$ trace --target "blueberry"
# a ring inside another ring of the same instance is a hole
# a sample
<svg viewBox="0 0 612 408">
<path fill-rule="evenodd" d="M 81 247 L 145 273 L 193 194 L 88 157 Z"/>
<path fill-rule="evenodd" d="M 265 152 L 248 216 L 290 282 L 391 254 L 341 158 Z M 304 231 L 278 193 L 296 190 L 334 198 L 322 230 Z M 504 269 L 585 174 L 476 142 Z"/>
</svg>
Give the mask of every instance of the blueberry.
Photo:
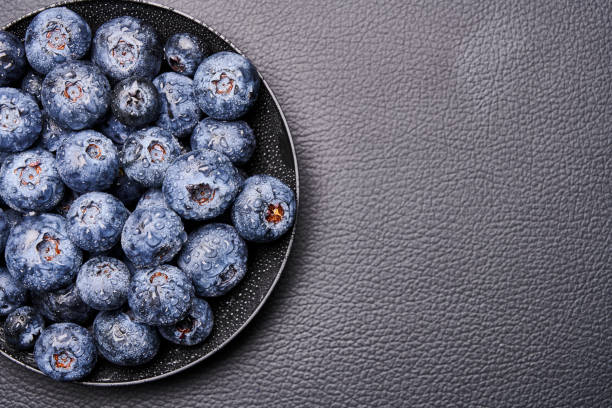
<svg viewBox="0 0 612 408">
<path fill-rule="evenodd" d="M 115 116 L 111 115 L 110 114 L 110 118 L 106 121 L 99 127 L 99 131 L 114 142 L 117 146 L 122 146 L 127 138 L 138 129 L 122 124 L 124 123 L 119 122 Z"/>
<path fill-rule="evenodd" d="M 185 154 L 176 159 L 167 170 L 162 189 L 168 205 L 182 217 L 186 219 L 206 220 L 218 216 L 228 208 L 234 200 L 242 183 L 239 173 L 226 156 L 213 150 L 203 149 Z"/>
<path fill-rule="evenodd" d="M 180 269 L 170 265 L 161 265 L 153 268 L 137 270 L 132 278 L 128 295 L 129 305 L 133 312 L 135 321 L 150 325 L 172 325 L 186 317 L 189 311 L 194 293 L 192 282 Z"/>
<path fill-rule="evenodd" d="M 42 84 L 44 77 L 38 74 L 33 71 L 29 71 L 23 78 L 21 82 L 21 90 L 29 94 L 34 97 L 36 101 L 40 103 L 40 99 Z"/>
<path fill-rule="evenodd" d="M 45 328 L 36 342 L 34 350 L 34 357 L 38 367 L 43 373 L 57 381 L 72 381 L 82 379 L 91 373 L 97 361 L 97 354 L 92 335 L 84 328 L 73 323 L 58 323 Z"/>
<path fill-rule="evenodd" d="M 111 249 L 119 240 L 125 222 L 129 216 L 129 212 L 120 200 L 110 194 L 102 192 L 91 192 L 82 195 L 74 201 L 66 215 L 67 223 L 67 231 L 70 238 L 77 246 L 89 252 L 98 253 Z"/>
<path fill-rule="evenodd" d="M 127 176 L 122 168 L 119 168 L 119 176 L 109 191 L 111 191 L 118 199 L 124 203 L 124 205 L 129 206 L 138 201 L 142 194 L 145 189 L 141 184 L 131 179 Z"/>
<path fill-rule="evenodd" d="M 85 56 L 90 46 L 92 35 L 90 27 L 81 16 L 64 7 L 46 9 L 34 17 L 27 28 L 25 38 L 25 49 L 28 61 L 35 70 L 42 74 L 46 74 L 59 64 L 68 61 L 77 60 Z"/>
<path fill-rule="evenodd" d="M 92 59 L 107 75 L 115 80 L 121 80 L 131 76 L 140 76 L 152 78 L 159 72 L 161 64 L 162 50 L 157 34 L 150 25 L 137 18 L 126 16 L 122 16 L 106 22 L 96 31 L 92 47 Z"/>
<path fill-rule="evenodd" d="M 23 212 L 32 211 L 46 211 L 51 209 L 59 203 L 64 193 L 64 188 L 56 168 L 56 161 L 53 154 L 40 148 L 36 148 L 12 155 L 8 157 L 0 170 L 0 197 L 12 208 Z"/>
<path fill-rule="evenodd" d="M 161 112 L 156 124 L 170 132 L 173 136 L 178 137 L 189 135 L 198 122 L 201 116 L 201 112 L 196 103 L 193 88 L 193 80 L 185 76 L 172 72 L 167 72 L 160 75 L 154 79 L 153 83 L 156 87 L 161 97 Z"/>
<path fill-rule="evenodd" d="M 64 139 L 72 133 L 72 130 L 64 128 L 57 124 L 57 122 L 50 117 L 43 111 L 43 127 L 40 139 L 41 139 L 42 147 L 47 150 L 51 152 L 56 152 L 59 146 Z"/>
<path fill-rule="evenodd" d="M 16 152 L 25 150 L 35 142 L 42 129 L 42 114 L 34 98 L 30 95 L 17 89 L 11 88 L 0 88 L 0 151 L 9 152 Z"/>
<path fill-rule="evenodd" d="M 226 155 L 235 165 L 243 165 L 250 159 L 255 149 L 255 137 L 253 131 L 245 121 L 232 121 L 234 122 L 216 120 L 211 118 L 205 118 L 197 125 L 192 134 L 191 139 L 191 146 L 192 150 L 209 149 L 215 150 Z"/>
<path fill-rule="evenodd" d="M 136 127 L 141 127 L 157 119 L 159 115 L 161 102 L 157 89 L 148 78 L 140 77 L 130 77 L 121 81 L 114 87 L 111 100 L 111 106 L 114 116 L 122 123 L 127 126 Z"/>
<path fill-rule="evenodd" d="M 15 310 L 7 316 L 4 326 L 4 331 L 6 342 L 19 350 L 27 350 L 33 348 L 37 338 L 41 333 L 45 326 L 44 318 L 33 308 L 29 306 L 24 306 Z"/>
<path fill-rule="evenodd" d="M 7 268 L 13 277 L 21 282 L 24 287 L 38 292 L 58 289 L 71 283 L 81 265 L 82 257 L 82 252 L 68 237 L 66 230 L 66 223 L 65 218 L 55 214 L 39 214 L 41 215 L 23 217 L 23 221 L 12 229 L 7 240 L 5 254 Z"/>
<path fill-rule="evenodd" d="M 20 39 L 13 34 L 5 31 L 0 30 L 0 86 L 4 86 L 8 85 L 22 77 L 25 71 L 27 65 L 26 58 L 26 53 L 23 45 Z"/>
<path fill-rule="evenodd" d="M 20 282 L 13 277 L 5 268 L 0 267 L 0 316 L 6 316 L 26 303 L 27 297 L 27 292 Z"/>
<path fill-rule="evenodd" d="M 138 267 L 153 266 L 168 262 L 178 253 L 187 239 L 187 235 L 179 216 L 171 210 L 165 207 L 155 207 L 151 208 L 138 208 L 130 215 L 125 223 L 121 237 L 121 246 L 127 257 Z"/>
<path fill-rule="evenodd" d="M 180 153 L 180 147 L 175 138 L 166 131 L 158 127 L 148 127 L 133 134 L 126 140 L 120 154 L 120 158 L 121 164 L 127 176 L 146 187 L 157 187 L 161 186 L 167 169 L 170 164 Z"/>
<path fill-rule="evenodd" d="M 93 130 L 85 130 L 72 134 L 63 140 L 56 153 L 57 166 L 60 177 L 67 186 L 78 192 L 104 190 L 110 187 L 118 173 L 119 163 L 117 150 L 112 141 L 100 133 Z"/>
<path fill-rule="evenodd" d="M 112 363 L 122 366 L 133 366 L 145 364 L 153 359 L 159 350 L 160 341 L 155 329 L 144 324 L 134 321 L 130 314 L 119 310 L 100 312 L 97 316 L 93 325 L 93 333 L 95 342 L 100 353 L 104 358 Z"/>
<path fill-rule="evenodd" d="M 163 193 L 161 189 L 148 189 L 141 197 L 137 204 L 136 209 L 144 208 L 167 207 Z"/>
<path fill-rule="evenodd" d="M 166 60 L 172 70 L 180 74 L 192 77 L 203 58 L 208 54 L 207 47 L 198 40 L 194 35 L 187 33 L 177 33 L 168 38 L 163 49 Z"/>
<path fill-rule="evenodd" d="M 101 256 L 90 259 L 82 265 L 78 274 L 76 282 L 77 291 L 81 299 L 92 308 L 98 310 L 112 310 L 121 307 L 127 299 L 127 296 L 131 274 L 126 265 L 117 259 L 105 256 Z"/>
<path fill-rule="evenodd" d="M 232 120 L 243 116 L 252 106 L 256 100 L 261 82 L 258 73 L 250 61 L 241 55 L 233 52 L 224 51 L 214 54 L 203 60 L 196 72 L 194 79 L 196 100 L 201 110 L 212 118 L 224 120 Z"/>
<path fill-rule="evenodd" d="M 59 126 L 75 130 L 79 130 L 90 127 L 103 118 L 110 104 L 110 85 L 107 79 L 98 67 L 89 62 L 79 61 L 74 61 L 62 64 L 53 69 L 44 79 L 41 94 L 41 101 L 44 108 L 52 119 L 56 121 Z"/>
<path fill-rule="evenodd" d="M 211 307 L 205 300 L 194 297 L 188 315 L 182 320 L 171 326 L 163 326 L 159 327 L 160 334 L 167 340 L 178 345 L 191 346 L 196 345 L 204 341 L 211 333 L 213 325 L 213 315 Z"/>
<path fill-rule="evenodd" d="M 44 317 L 50 321 L 55 322 L 73 322 L 79 324 L 87 323 L 93 315 L 92 309 L 83 301 L 79 295 L 76 285 L 72 284 L 69 286 L 52 291 L 36 293 L 32 296 L 33 304 Z"/>
<path fill-rule="evenodd" d="M 258 242 L 269 242 L 277 239 L 288 231 L 293 224 L 296 212 L 296 200 L 293 191 L 277 178 L 267 175 L 256 175 L 247 179 L 241 192 L 236 199 L 231 214 L 233 224 L 240 235 L 246 240 Z"/>
<path fill-rule="evenodd" d="M 186 275 L 191 276 L 197 295 L 205 297 L 211 297 L 223 295 L 237 285 L 246 274 L 247 266 L 247 247 L 245 243 L 232 226 L 220 223 L 212 223 L 204 226 L 192 233 L 178 259 L 178 265 Z"/>
</svg>

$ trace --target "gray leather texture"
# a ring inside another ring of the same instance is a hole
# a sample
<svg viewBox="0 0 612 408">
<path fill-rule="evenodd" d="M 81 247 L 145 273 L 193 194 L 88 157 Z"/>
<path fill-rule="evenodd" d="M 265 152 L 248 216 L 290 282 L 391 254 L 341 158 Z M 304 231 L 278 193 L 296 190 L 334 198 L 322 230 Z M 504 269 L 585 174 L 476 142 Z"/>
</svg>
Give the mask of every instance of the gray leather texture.
<svg viewBox="0 0 612 408">
<path fill-rule="evenodd" d="M 610 407 L 612 400 L 612 7 L 610 2 L 486 2 L 319 0 L 303 3 L 239 0 L 215 1 L 159 0 L 210 24 L 242 49 L 255 63 L 277 95 L 294 135 L 301 174 L 301 206 L 294 250 L 276 291 L 248 329 L 214 358 L 186 372 L 149 385 L 110 389 L 94 389 L 76 385 L 60 385 L 0 358 L 2 400 L 16 407 L 70 406 L 95 407 L 297 406 L 510 407 Z M 6 0 L 0 10 L 2 24 L 45 4 L 49 0 Z"/>
</svg>

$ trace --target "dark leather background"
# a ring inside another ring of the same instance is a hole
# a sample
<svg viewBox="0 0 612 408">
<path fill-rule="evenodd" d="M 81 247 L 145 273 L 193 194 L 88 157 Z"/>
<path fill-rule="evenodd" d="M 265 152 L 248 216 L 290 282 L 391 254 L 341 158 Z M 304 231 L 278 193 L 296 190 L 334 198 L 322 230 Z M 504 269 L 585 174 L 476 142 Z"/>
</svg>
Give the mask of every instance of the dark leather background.
<svg viewBox="0 0 612 408">
<path fill-rule="evenodd" d="M 494 2 L 316 1 L 300 4 L 285 2 L 159 0 L 209 23 L 235 43 L 254 61 L 277 95 L 293 131 L 301 171 L 301 202 L 299 228 L 290 261 L 275 293 L 248 329 L 218 356 L 180 375 L 148 385 L 111 389 L 93 389 L 75 385 L 59 385 L 0 358 L 2 400 L 15 407 L 70 406 L 97 407 L 294 406 L 404 406 L 409 407 L 610 406 L 612 400 L 612 11 L 610 2 Z M 49 0 L 7 0 L 0 9 L 0 21 L 4 24 L 28 11 L 47 4 Z"/>
</svg>

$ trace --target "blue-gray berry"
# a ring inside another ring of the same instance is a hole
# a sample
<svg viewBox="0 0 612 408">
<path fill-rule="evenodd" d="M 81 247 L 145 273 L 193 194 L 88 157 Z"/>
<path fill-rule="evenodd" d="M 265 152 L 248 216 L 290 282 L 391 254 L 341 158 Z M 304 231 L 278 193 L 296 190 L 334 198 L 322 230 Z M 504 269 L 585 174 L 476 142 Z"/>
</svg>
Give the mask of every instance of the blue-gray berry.
<svg viewBox="0 0 612 408">
<path fill-rule="evenodd" d="M 92 372 L 97 360 L 97 351 L 91 334 L 84 328 L 73 323 L 58 323 L 45 328 L 36 342 L 34 350 L 34 355 L 38 368 L 46 375 L 57 381 L 73 381 L 83 379 Z"/>
<path fill-rule="evenodd" d="M 164 179 L 162 188 L 167 204 L 183 218 L 197 220 L 205 220 L 213 218 L 221 214 L 231 206 L 242 184 L 242 179 L 238 171 L 226 156 L 216 151 L 205 149 L 185 153 L 177 159 L 169 166 Z"/>
<path fill-rule="evenodd" d="M 288 231 L 294 223 L 296 211 L 296 200 L 295 195 L 291 189 L 277 178 L 267 175 L 255 175 L 246 180 L 242 190 L 234 203 L 231 214 L 233 224 L 240 235 L 247 240 L 257 242 L 269 242 L 277 239 Z"/>
<path fill-rule="evenodd" d="M 187 239 L 187 235 L 180 218 L 176 213 L 166 207 L 158 206 L 147 208 L 138 208 L 130 215 L 125 223 L 121 237 L 121 245 L 125 254 L 136 266 L 141 267 L 153 266 L 168 262 L 178 253 Z"/>
<path fill-rule="evenodd" d="M 204 118 L 195 128 L 191 137 L 191 146 L 192 150 L 211 149 L 224 154 L 237 166 L 243 165 L 251 158 L 256 146 L 256 140 L 253 131 L 247 123 L 241 120 L 233 121 L 222 121 L 210 118 Z"/>
<path fill-rule="evenodd" d="M 71 61 L 59 65 L 47 74 L 43 82 L 41 94 L 41 102 L 46 112 L 60 127 L 80 130 L 91 127 L 104 117 L 110 104 L 110 86 L 109 82 L 100 69 L 90 62 L 80 61 Z"/>
<path fill-rule="evenodd" d="M 180 155 L 180 146 L 174 137 L 165 130 L 158 127 L 149 127 L 138 131 L 127 138 L 120 153 L 120 158 L 121 164 L 127 176 L 146 187 L 159 187 L 162 183 L 167 169 L 175 158 Z"/>
<path fill-rule="evenodd" d="M 104 190 L 110 187 L 118 174 L 119 164 L 118 152 L 112 141 L 100 133 L 93 130 L 76 132 L 65 138 L 60 145 L 56 154 L 57 168 L 62 181 L 73 190 L 80 192 L 87 192 Z"/>
<path fill-rule="evenodd" d="M 68 235 L 73 242 L 81 248 L 90 252 L 99 253 L 111 249 L 119 240 L 125 222 L 129 216 L 129 212 L 120 200 L 110 194 L 102 192 L 90 192 L 82 195 L 74 201 L 66 215 Z"/>
<path fill-rule="evenodd" d="M 194 79 L 196 101 L 201 110 L 212 118 L 223 120 L 232 120 L 243 116 L 254 104 L 257 98 L 261 81 L 256 69 L 248 59 L 241 55 L 233 52 L 223 51 L 212 55 L 202 61 L 195 74 Z"/>
<path fill-rule="evenodd" d="M 90 27 L 84 19 L 74 12 L 64 7 L 57 7 L 45 10 L 37 14 L 30 23 L 26 31 L 25 40 L 25 49 L 29 63 L 39 73 L 46 74 L 59 64 L 84 57 L 90 46 L 92 35 Z"/>
<path fill-rule="evenodd" d="M 182 320 L 171 326 L 159 326 L 159 333 L 167 340 L 178 345 L 191 346 L 199 344 L 205 340 L 210 334 L 212 330 L 214 321 L 211 307 L 205 300 L 194 297 L 192 301 L 192 305 L 187 316 Z"/>
<path fill-rule="evenodd" d="M 41 214 L 37 215 L 24 217 L 21 223 L 12 228 L 6 244 L 5 257 L 7 268 L 12 276 L 19 281 L 28 289 L 39 292 L 53 290 L 64 287 L 72 282 L 82 262 L 82 251 L 69 239 L 66 229 L 66 222 L 63 216 L 55 214 Z"/>
<path fill-rule="evenodd" d="M 132 366 L 144 364 L 150 361 L 154 358 L 158 351 L 160 343 L 159 336 L 154 328 L 144 324 L 134 321 L 130 314 L 117 310 L 100 312 L 94 321 L 93 328 L 93 336 L 99 352 L 107 360 L 115 364 L 122 366 Z"/>
<path fill-rule="evenodd" d="M 4 333 L 7 343 L 19 350 L 28 350 L 34 347 L 35 342 L 45 326 L 44 318 L 33 308 L 29 306 L 24 306 L 15 310 L 8 315 L 4 323 Z"/>
<path fill-rule="evenodd" d="M 162 48 L 157 33 L 149 24 L 137 18 L 129 16 L 121 16 L 108 21 L 99 27 L 95 34 L 92 46 L 92 59 L 108 76 L 117 81 L 133 76 L 143 76 L 151 79 L 160 71 L 162 56 Z"/>
<path fill-rule="evenodd" d="M 18 89 L 17 88 L 0 88 L 0 151 L 7 152 L 17 152 L 22 151 L 33 145 L 41 132 L 43 124 L 42 114 L 34 97 Z"/>
<path fill-rule="evenodd" d="M 128 298 L 129 305 L 134 314 L 135 321 L 149 325 L 172 325 L 186 317 L 190 309 L 194 293 L 194 289 L 190 278 L 178 268 L 170 265 L 161 265 L 153 268 L 137 270 L 131 280 Z"/>
<path fill-rule="evenodd" d="M 198 296 L 207 297 L 216 297 L 226 293 L 237 285 L 245 275 L 247 270 L 247 247 L 245 243 L 232 226 L 220 223 L 214 223 L 205 225 L 189 235 L 188 240 L 178 259 L 177 263 L 181 270 L 191 277 Z"/>
<path fill-rule="evenodd" d="M 98 310 L 113 310 L 122 306 L 127 299 L 130 279 L 130 272 L 125 264 L 115 258 L 104 256 L 99 256 L 89 260 L 82 265 L 78 274 L 76 282 L 77 291 L 83 302 L 92 308 Z"/>
</svg>

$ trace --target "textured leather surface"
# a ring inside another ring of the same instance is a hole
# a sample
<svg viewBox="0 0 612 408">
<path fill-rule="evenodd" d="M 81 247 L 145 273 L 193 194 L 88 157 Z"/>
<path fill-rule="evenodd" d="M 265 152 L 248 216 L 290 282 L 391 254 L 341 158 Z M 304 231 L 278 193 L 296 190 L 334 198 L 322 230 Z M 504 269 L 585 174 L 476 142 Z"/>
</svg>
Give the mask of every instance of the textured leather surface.
<svg viewBox="0 0 612 408">
<path fill-rule="evenodd" d="M 237 44 L 257 64 L 281 102 L 294 135 L 301 172 L 301 213 L 294 251 L 275 293 L 249 328 L 220 355 L 186 372 L 155 384 L 108 390 L 56 384 L 0 358 L 2 399 L 22 408 L 76 404 L 86 407 L 161 406 L 411 406 L 415 407 L 610 406 L 612 399 L 612 97 L 612 10 L 609 2 L 552 2 L 548 4 L 491 2 L 317 1 L 297 5 L 284 2 L 165 0 L 169 4 L 208 23 Z M 44 0 L 5 0 L 0 14 L 3 23 L 48 2 Z"/>
</svg>

